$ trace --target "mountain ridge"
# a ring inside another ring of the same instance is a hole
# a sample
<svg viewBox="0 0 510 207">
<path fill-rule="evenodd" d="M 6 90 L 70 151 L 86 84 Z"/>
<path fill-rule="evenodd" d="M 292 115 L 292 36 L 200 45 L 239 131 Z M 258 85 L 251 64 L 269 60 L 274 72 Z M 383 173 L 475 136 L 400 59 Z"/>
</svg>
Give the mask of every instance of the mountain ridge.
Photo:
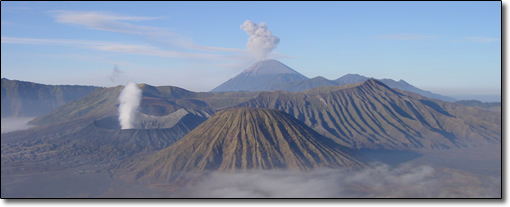
<svg viewBox="0 0 510 207">
<path fill-rule="evenodd" d="M 337 85 L 345 85 L 359 83 L 363 82 L 371 78 L 356 74 L 348 74 L 334 80 L 329 80 L 319 76 L 315 78 L 323 78 L 320 81 L 312 79 L 290 82 L 286 82 L 278 84 L 272 85 L 271 89 L 276 90 L 283 90 L 287 91 L 296 92 L 302 91 L 310 89 L 317 87 Z M 383 78 L 384 79 L 377 79 L 390 87 L 408 91 L 420 94 L 427 97 L 441 100 L 446 101 L 454 102 L 456 99 L 427 91 L 418 88 L 410 84 L 403 80 L 396 81 L 391 79 Z"/>
<path fill-rule="evenodd" d="M 290 92 L 274 91 L 264 92 L 249 100 L 233 107 L 273 108 L 287 112 L 321 134 L 346 146 L 356 148 L 411 149 L 415 148 L 438 149 L 466 146 L 472 141 L 480 143 L 501 142 L 501 115 L 493 112 L 485 112 L 477 109 L 425 97 L 411 92 L 390 88 L 380 81 L 374 79 L 370 79 L 360 84 L 337 86 L 326 86 L 312 89 L 302 92 Z"/>
<path fill-rule="evenodd" d="M 418 94 L 389 87 L 380 81 L 374 79 L 370 79 L 362 83 L 337 86 L 328 86 L 318 87 L 300 92 L 273 91 L 253 92 L 196 93 L 173 87 L 163 87 L 141 86 L 143 93 L 140 111 L 150 116 L 163 117 L 182 109 L 204 111 L 210 116 L 222 109 L 236 107 L 269 108 L 279 109 L 293 116 L 324 136 L 332 139 L 339 143 L 351 148 L 391 149 L 446 148 L 466 146 L 469 139 L 476 140 L 481 143 L 488 142 L 499 142 L 501 134 L 501 113 L 487 111 L 427 98 Z M 116 97 L 123 87 L 119 86 L 114 88 L 100 89 L 88 96 L 65 105 L 46 115 L 34 120 L 36 124 L 46 124 L 71 121 L 75 119 L 83 119 L 96 120 L 117 114 L 118 101 Z M 155 122 L 152 126 L 163 126 L 161 122 Z M 454 137 L 464 137 L 459 139 Z"/>
</svg>

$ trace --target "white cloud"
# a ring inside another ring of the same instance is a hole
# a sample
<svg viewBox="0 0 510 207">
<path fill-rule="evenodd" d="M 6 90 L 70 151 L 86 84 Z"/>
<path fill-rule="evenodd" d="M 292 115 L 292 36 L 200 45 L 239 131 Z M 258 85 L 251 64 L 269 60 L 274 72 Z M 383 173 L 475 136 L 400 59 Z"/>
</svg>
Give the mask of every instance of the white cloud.
<svg viewBox="0 0 510 207">
<path fill-rule="evenodd" d="M 162 27 L 142 26 L 129 23 L 125 21 L 138 21 L 136 22 L 161 19 L 161 17 L 124 16 L 111 13 L 95 11 L 86 12 L 66 11 L 49 11 L 54 15 L 56 22 L 61 23 L 85 27 L 91 29 L 115 32 L 131 34 L 144 36 L 149 39 L 159 41 L 171 43 L 172 45 L 187 49 L 196 50 L 200 50 L 218 52 L 245 52 L 245 49 L 227 48 L 206 46 L 196 45 L 191 38 L 185 37 L 171 29 Z"/>
<path fill-rule="evenodd" d="M 121 16 L 103 12 L 98 12 L 94 11 L 90 12 L 59 11 L 58 11 L 50 11 L 50 13 L 53 13 L 56 21 L 59 23 L 64 23 L 83 26 L 92 29 L 109 31 L 133 34 L 142 35 L 177 35 L 171 32 L 164 28 L 151 27 L 135 25 L 128 23 L 119 21 L 119 20 L 130 21 L 144 21 L 158 19 L 160 18 L 156 17 L 148 17 L 126 16 Z"/>
<path fill-rule="evenodd" d="M 15 23 L 8 21 L 1 21 L 1 25 L 15 25 Z"/>
<path fill-rule="evenodd" d="M 14 131 L 27 129 L 34 126 L 31 125 L 28 125 L 28 122 L 34 119 L 36 117 L 10 117 L 8 118 L 1 118 L 1 133 L 5 133 Z"/>
<path fill-rule="evenodd" d="M 396 167 L 381 164 L 359 171 L 349 171 L 341 169 L 317 169 L 307 172 L 303 172 L 287 170 L 250 170 L 243 172 L 229 173 L 213 172 L 203 177 L 200 181 L 187 186 L 188 197 L 221 198 L 436 198 L 441 197 L 445 198 L 482 197 L 500 197 L 501 177 L 486 177 L 454 170 L 427 166 L 417 166 L 406 164 Z"/>
<path fill-rule="evenodd" d="M 373 38 L 375 38 L 379 39 L 396 40 L 417 40 L 432 39 L 440 37 L 441 36 L 431 36 L 423 35 L 403 34 L 392 34 L 390 35 L 377 36 Z M 478 37 L 466 37 L 463 39 L 473 42 L 489 43 L 494 42 L 498 42 L 502 40 L 499 38 Z M 456 41 L 461 41 L 461 38 L 455 38 L 453 38 L 458 40 Z"/>
<path fill-rule="evenodd" d="M 175 58 L 209 59 L 212 60 L 225 59 L 229 59 L 229 56 L 225 56 L 213 54 L 199 53 L 191 53 L 176 51 L 166 50 L 162 50 L 153 46 L 145 45 L 122 44 L 104 41 L 73 40 L 71 39 L 45 39 L 25 38 L 5 37 L 1 37 L 1 44 L 28 44 L 51 45 L 70 46 L 79 47 L 98 50 L 124 53 L 133 54 L 153 56 Z"/>
<path fill-rule="evenodd" d="M 437 36 L 417 35 L 410 34 L 390 34 L 392 35 L 388 35 L 378 36 L 374 38 L 382 39 L 399 40 L 415 40 L 430 39 L 439 37 Z"/>
<path fill-rule="evenodd" d="M 471 41 L 474 42 L 489 43 L 494 42 L 498 42 L 502 40 L 499 38 L 495 38 L 479 37 L 466 37 L 466 39 Z"/>
</svg>

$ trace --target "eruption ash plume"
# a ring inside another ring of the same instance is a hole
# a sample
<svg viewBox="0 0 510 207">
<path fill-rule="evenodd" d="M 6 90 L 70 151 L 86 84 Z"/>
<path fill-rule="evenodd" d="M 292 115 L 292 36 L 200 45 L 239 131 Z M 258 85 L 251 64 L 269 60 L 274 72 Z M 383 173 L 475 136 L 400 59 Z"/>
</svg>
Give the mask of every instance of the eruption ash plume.
<svg viewBox="0 0 510 207">
<path fill-rule="evenodd" d="M 128 82 L 124 88 L 121 92 L 118 99 L 120 103 L 119 108 L 119 121 L 122 129 L 131 129 L 135 123 L 135 119 L 137 114 L 137 110 L 140 104 L 142 92 L 138 87 L 136 83 L 132 82 Z"/>
<path fill-rule="evenodd" d="M 275 36 L 267 29 L 267 25 L 263 22 L 258 25 L 247 19 L 240 27 L 242 29 L 250 36 L 246 45 L 248 52 L 255 56 L 258 59 L 266 59 L 268 53 L 275 49 L 280 40 L 279 38 Z"/>
</svg>

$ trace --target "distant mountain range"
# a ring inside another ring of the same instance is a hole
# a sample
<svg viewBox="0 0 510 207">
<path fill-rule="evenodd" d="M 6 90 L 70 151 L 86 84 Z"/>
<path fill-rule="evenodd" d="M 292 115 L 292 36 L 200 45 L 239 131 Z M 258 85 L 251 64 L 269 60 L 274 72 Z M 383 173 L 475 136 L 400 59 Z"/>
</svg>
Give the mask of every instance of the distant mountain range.
<svg viewBox="0 0 510 207">
<path fill-rule="evenodd" d="M 464 105 L 488 110 L 497 112 L 501 112 L 501 102 L 483 102 L 476 100 L 463 100 L 459 101 L 456 101 L 455 103 Z"/>
<path fill-rule="evenodd" d="M 370 78 L 355 74 L 348 74 L 335 80 L 329 80 L 320 76 L 310 79 L 302 75 L 296 71 L 276 60 L 264 60 L 256 63 L 238 75 L 212 90 L 211 92 L 235 92 L 242 91 L 249 92 L 279 90 L 294 92 L 304 91 L 310 89 L 318 87 L 350 84 L 364 82 Z M 101 87 L 91 86 L 67 85 L 48 85 L 2 78 L 1 87 L 1 114 L 2 118 L 9 117 L 37 117 L 45 114 L 67 103 L 80 98 L 97 90 L 105 90 Z M 420 94 L 427 97 L 452 102 L 457 100 L 455 99 L 419 89 L 402 80 L 396 81 L 389 79 L 381 79 L 380 81 L 392 88 L 395 88 Z M 95 106 L 88 109 L 83 109 L 78 113 L 70 113 L 69 115 L 77 117 L 88 111 L 110 110 Z M 116 97 L 110 96 L 105 96 L 99 99 L 110 102 L 117 102 Z M 234 101 L 235 99 L 223 99 L 210 98 L 218 100 L 217 104 L 221 104 L 225 104 L 230 100 Z M 178 89 L 173 94 L 182 93 L 188 93 L 183 89 Z M 39 118 L 30 123 L 35 124 L 44 122 Z M 146 110 L 166 110 L 153 105 L 154 108 Z M 102 96 L 104 92 L 98 92 L 97 95 Z M 239 96 L 238 92 L 233 96 Z M 116 90 L 121 90 L 118 86 Z M 211 102 L 212 106 L 216 104 Z M 152 93 L 148 91 L 144 93 Z M 148 114 L 152 113 L 147 111 Z"/>
<path fill-rule="evenodd" d="M 233 91 L 263 91 L 280 90 L 292 92 L 297 92 L 307 90 L 315 87 L 341 85 L 363 82 L 370 78 L 356 74 L 348 74 L 335 80 L 329 80 L 320 76 L 310 79 L 304 76 L 280 62 L 276 60 L 269 60 L 259 61 L 238 75 L 210 91 L 212 92 Z M 391 79 L 380 79 L 380 81 L 392 88 L 413 92 L 430 98 L 453 102 L 457 99 L 422 90 L 411 85 L 403 80 L 395 81 Z"/>
<path fill-rule="evenodd" d="M 31 82 L 12 80 L 1 78 L 1 117 L 36 117 L 47 113 L 58 107 L 63 105 L 73 100 L 75 100 L 91 93 L 99 87 L 91 86 L 65 85 L 51 85 L 39 84 Z"/>
</svg>

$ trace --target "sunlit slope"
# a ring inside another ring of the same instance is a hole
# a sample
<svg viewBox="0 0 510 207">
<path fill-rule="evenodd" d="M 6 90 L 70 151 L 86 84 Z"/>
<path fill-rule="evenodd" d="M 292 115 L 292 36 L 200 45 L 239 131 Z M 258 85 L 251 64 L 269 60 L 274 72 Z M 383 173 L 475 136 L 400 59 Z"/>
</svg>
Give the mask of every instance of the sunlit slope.
<svg viewBox="0 0 510 207">
<path fill-rule="evenodd" d="M 292 93 L 280 91 L 264 92 L 252 99 L 235 107 L 275 108 L 286 112 L 303 122 L 321 134 L 349 147 L 358 148 L 374 148 L 397 149 L 422 148 L 446 148 L 485 143 L 501 143 L 501 113 L 496 113 L 424 97 L 413 93 L 390 88 L 381 82 L 374 79 L 370 79 L 362 83 L 340 86 L 321 87 L 298 93 Z"/>
<path fill-rule="evenodd" d="M 342 167 L 350 169 L 359 169 L 363 164 L 350 156 L 351 151 L 320 135 L 299 121 L 284 112 L 272 109 L 237 108 L 224 110 L 216 114 L 173 145 L 149 157 L 139 159 L 123 166 L 126 170 L 119 173 L 122 178 L 131 180 L 137 179 L 143 182 L 169 182 L 183 178 L 189 173 L 208 171 L 232 171 L 250 169 L 289 169 L 306 170 L 321 167 Z"/>
</svg>

